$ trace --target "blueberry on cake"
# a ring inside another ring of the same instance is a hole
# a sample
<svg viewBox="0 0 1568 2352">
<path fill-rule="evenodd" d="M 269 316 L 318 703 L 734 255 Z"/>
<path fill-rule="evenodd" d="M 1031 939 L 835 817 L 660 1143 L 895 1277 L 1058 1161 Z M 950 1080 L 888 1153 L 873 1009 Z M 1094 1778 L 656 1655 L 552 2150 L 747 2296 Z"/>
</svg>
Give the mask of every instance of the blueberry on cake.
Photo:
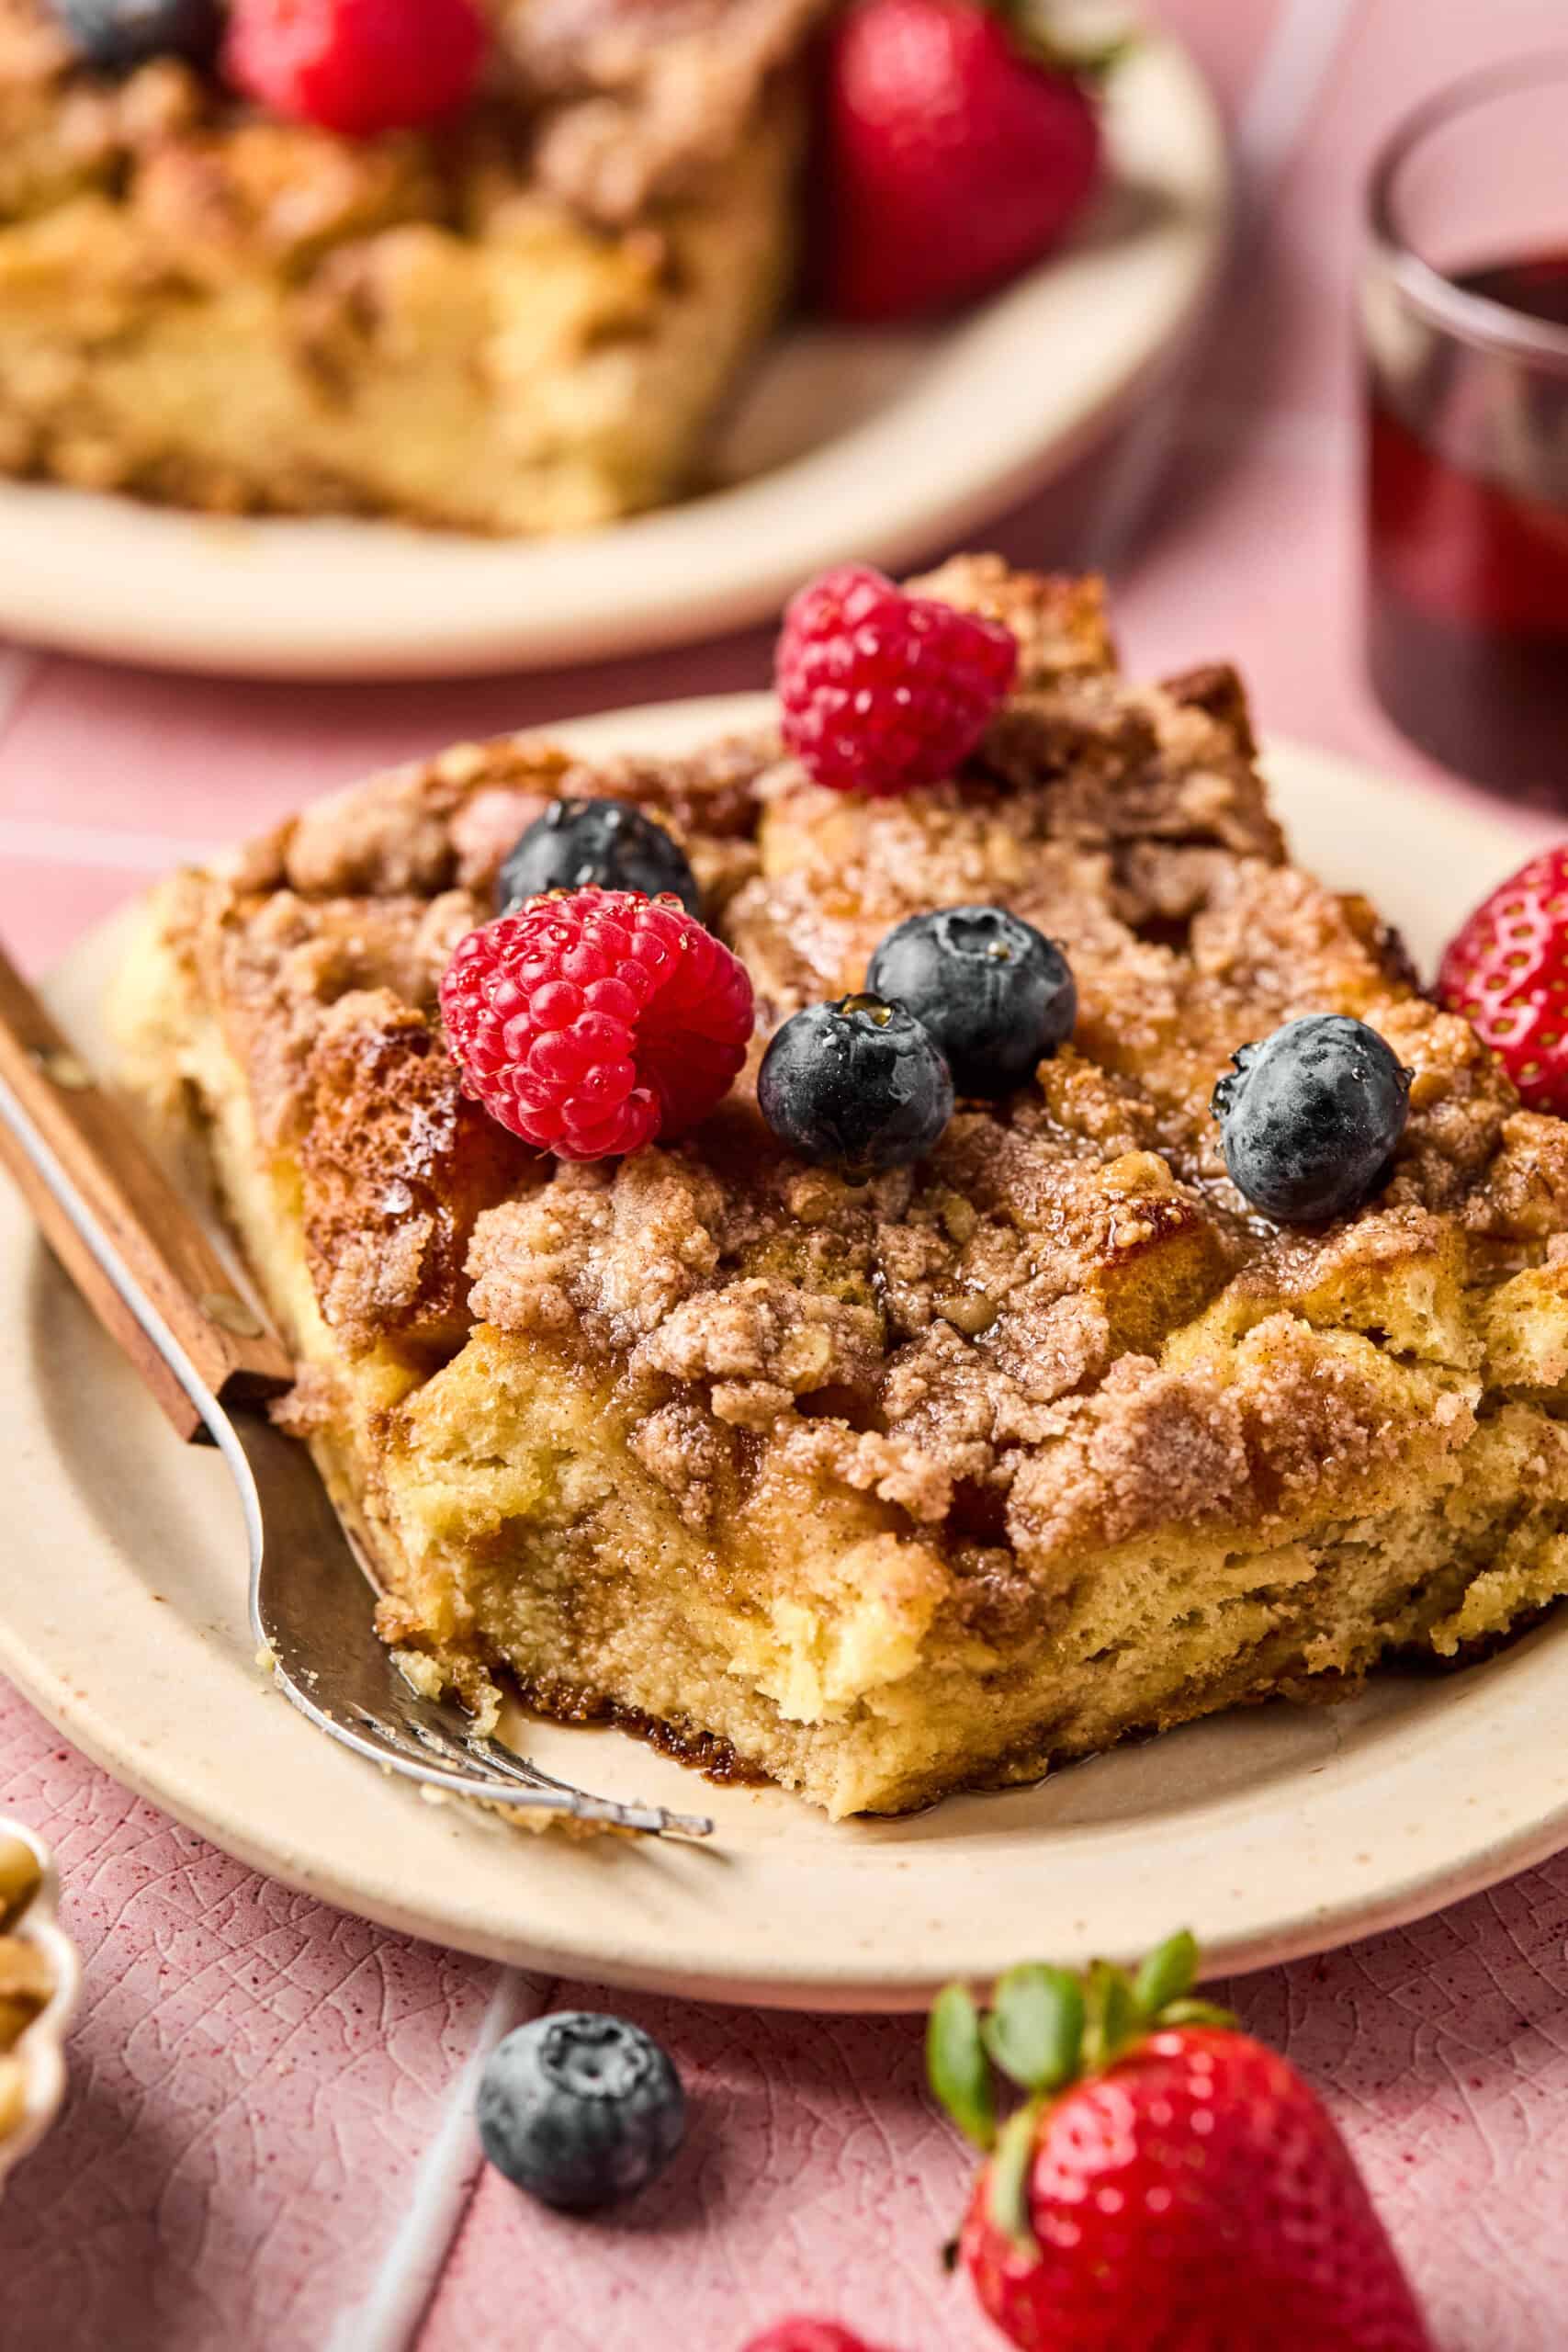
<svg viewBox="0 0 1568 2352">
<path fill-rule="evenodd" d="M 156 897 L 119 990 L 132 1079 L 166 1118 L 195 1124 L 245 1256 L 299 1363 L 288 1414 L 378 1564 L 380 1630 L 412 1676 L 491 1720 L 503 1687 L 555 1717 L 615 1720 L 703 1762 L 778 1781 L 836 1815 L 904 1811 L 1250 1701 L 1344 1694 L 1391 1655 L 1468 1659 L 1568 1589 L 1568 1127 L 1529 1108 L 1468 1021 L 1428 1001 L 1376 910 L 1292 866 L 1269 807 L 1241 684 L 1223 664 L 1139 685 L 1118 670 L 1099 587 L 965 557 L 906 591 L 852 567 L 797 598 L 781 644 L 778 724 L 677 757 L 583 762 L 534 736 L 462 747 L 318 805 L 222 868 L 175 876 Z"/>
</svg>

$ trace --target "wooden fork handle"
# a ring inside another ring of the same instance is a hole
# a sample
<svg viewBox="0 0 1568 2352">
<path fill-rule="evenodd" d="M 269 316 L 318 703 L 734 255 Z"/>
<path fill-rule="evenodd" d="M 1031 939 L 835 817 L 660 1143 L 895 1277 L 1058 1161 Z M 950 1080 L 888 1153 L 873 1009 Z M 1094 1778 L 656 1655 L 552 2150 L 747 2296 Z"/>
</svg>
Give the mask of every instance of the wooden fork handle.
<svg viewBox="0 0 1568 2352">
<path fill-rule="evenodd" d="M 290 1358 L 243 1298 L 197 1217 L 145 1148 L 124 1114 L 96 1080 L 0 948 L 0 1159 L 15 1179 L 55 1254 L 184 1440 L 205 1436 L 202 1419 L 91 1243 L 90 1227 L 172 1335 L 202 1383 L 222 1405 L 250 1402 L 284 1391 L 293 1380 Z M 59 1176 L 77 1196 L 72 1204 Z"/>
</svg>

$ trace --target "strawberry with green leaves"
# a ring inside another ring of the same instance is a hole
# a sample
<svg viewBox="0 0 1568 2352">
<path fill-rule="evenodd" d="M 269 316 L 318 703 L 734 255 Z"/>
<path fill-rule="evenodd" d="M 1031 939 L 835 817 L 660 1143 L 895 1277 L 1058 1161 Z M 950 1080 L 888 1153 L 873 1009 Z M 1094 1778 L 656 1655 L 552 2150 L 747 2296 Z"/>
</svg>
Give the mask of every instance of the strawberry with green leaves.
<svg viewBox="0 0 1568 2352">
<path fill-rule="evenodd" d="M 1283 2058 L 1240 2031 L 1226 2014 L 1191 1996 L 1198 1955 L 1191 1937 L 1179 1934 L 1152 1954 L 1135 1976 L 1098 1962 L 1083 1979 L 1043 1964 L 1016 1967 L 998 1982 L 988 2015 L 958 1985 L 942 1994 L 930 2019 L 929 2059 L 932 2086 L 962 2129 L 987 2155 L 962 2234 L 961 2254 L 984 2309 L 1022 2352 L 1432 2352 L 1414 2295 L 1339 2132 L 1313 2092 Z M 1004 2120 L 997 2112 L 997 2071 L 1022 2095 Z"/>
</svg>

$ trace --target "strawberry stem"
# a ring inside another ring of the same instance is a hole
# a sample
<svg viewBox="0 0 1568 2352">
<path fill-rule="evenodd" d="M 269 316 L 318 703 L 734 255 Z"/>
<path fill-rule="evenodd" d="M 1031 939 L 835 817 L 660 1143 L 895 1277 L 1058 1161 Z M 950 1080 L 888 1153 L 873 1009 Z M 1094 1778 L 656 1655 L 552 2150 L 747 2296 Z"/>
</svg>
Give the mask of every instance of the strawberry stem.
<svg viewBox="0 0 1568 2352">
<path fill-rule="evenodd" d="M 1201 2025 L 1224 2029 L 1234 2028 L 1236 2023 L 1235 2015 L 1222 2007 L 1201 2000 L 1188 1999 L 1169 2003 L 1161 2010 L 1156 2022 L 1162 2027 Z"/>
<path fill-rule="evenodd" d="M 980 2024 L 985 2048 L 995 2065 L 1022 2089 L 1031 2093 L 1058 2089 L 1076 2076 L 1081 2059 L 1085 2017 L 1083 1994 L 1077 1979 L 1068 1972 L 1041 1963 L 1027 1963 L 1009 1971 L 997 1984 L 993 2010 Z"/>
<path fill-rule="evenodd" d="M 1184 2025 L 1228 2026 L 1235 2022 L 1227 2011 L 1190 1996 L 1201 1957 L 1193 1936 L 1184 1929 L 1151 1951 L 1134 1976 L 1119 1966 L 1097 1960 L 1082 1977 L 1043 1962 L 1020 1964 L 998 1979 L 991 2011 L 983 2015 L 965 1986 L 950 1985 L 937 1997 L 928 2024 L 928 2070 L 932 2090 L 965 2135 L 985 2154 L 996 2150 L 999 2168 L 1021 2115 L 1036 2120 L 1051 2098 L 1085 2075 L 1105 2071 L 1154 2030 Z M 993 2067 L 1028 2098 L 998 2130 Z"/>
<path fill-rule="evenodd" d="M 1040 2252 L 1029 2219 L 1028 2177 L 1037 2123 L 1046 2102 L 1043 2098 L 1031 2100 L 1015 2110 L 1002 2129 L 990 2166 L 987 2201 L 991 2220 L 1021 2254 L 1036 2259 Z"/>
<path fill-rule="evenodd" d="M 1181 1930 L 1148 1954 L 1136 1973 L 1133 1986 L 1134 1999 L 1141 2016 L 1152 2018 L 1189 1993 L 1196 1976 L 1199 1956 L 1197 1942 L 1190 1930 Z"/>
<path fill-rule="evenodd" d="M 1139 2008 L 1132 1984 L 1124 1971 L 1110 1963 L 1097 1961 L 1090 1964 L 1085 1992 L 1086 2021 L 1083 2048 L 1085 2071 L 1093 2074 L 1105 2071 L 1141 2031 L 1148 2020 Z"/>
<path fill-rule="evenodd" d="M 927 2037 L 928 2075 L 936 2096 L 963 2132 L 981 2151 L 989 2151 L 997 2138 L 994 2090 L 976 2005 L 965 1986 L 953 1984 L 940 1994 L 930 2014 Z"/>
<path fill-rule="evenodd" d="M 1017 49 L 1043 69 L 1071 75 L 1086 82 L 1100 82 L 1138 43 L 1140 36 L 1132 10 L 1112 0 L 976 0 L 977 5 L 1002 18 Z"/>
</svg>

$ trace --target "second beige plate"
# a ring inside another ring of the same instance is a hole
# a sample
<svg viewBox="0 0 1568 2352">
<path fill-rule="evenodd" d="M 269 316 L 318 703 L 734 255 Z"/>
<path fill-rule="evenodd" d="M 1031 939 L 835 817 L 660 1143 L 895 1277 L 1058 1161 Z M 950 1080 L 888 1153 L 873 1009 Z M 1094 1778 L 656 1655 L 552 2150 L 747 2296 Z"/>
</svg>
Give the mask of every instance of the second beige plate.
<svg viewBox="0 0 1568 2352">
<path fill-rule="evenodd" d="M 959 320 L 920 334 L 797 328 L 778 340 L 739 403 L 716 454 L 716 489 L 663 512 L 562 539 L 504 542 L 341 520 L 220 523 L 48 486 L 0 483 L 0 633 L 135 662 L 237 674 L 328 677 L 453 675 L 579 661 L 713 634 L 772 616 L 802 579 L 850 558 L 897 567 L 968 533 L 1070 459 L 1134 397 L 1193 319 L 1224 242 L 1229 194 L 1224 134 L 1207 85 L 1177 43 L 1150 38 L 1111 76 L 1107 119 L 1110 177 L 1102 199 L 1070 246 Z"/>
<path fill-rule="evenodd" d="M 912 1820 L 834 1825 L 779 1792 L 706 1786 L 619 1733 L 531 1725 L 524 1734 L 544 1765 L 588 1787 L 713 1811 L 714 1845 L 571 1843 L 423 1800 L 315 1733 L 257 1672 L 246 1627 L 244 1550 L 238 1510 L 216 1456 L 180 1449 L 38 1242 L 13 1194 L 0 1187 L 0 1455 L 6 1466 L 6 1541 L 0 1552 L 0 1666 L 52 1721 L 108 1770 L 227 1849 L 286 1883 L 392 1927 L 551 1973 L 773 2005 L 853 2008 L 915 2007 L 949 1976 L 987 1977 L 1024 1954 L 1132 1956 L 1185 1920 L 1218 1967 L 1274 1961 L 1416 1916 L 1568 1843 L 1568 1613 L 1483 1667 L 1438 1680 L 1385 1679 L 1338 1709 L 1270 1706 L 1201 1724 L 1059 1774 L 1035 1790 L 957 1799 Z M 1483 883 L 1518 861 L 1520 835 L 1486 810 L 1281 745 L 1268 763 L 1302 863 L 1375 896 L 1426 963 Z M 564 730 L 586 749 L 675 750 L 763 714 L 755 698 L 626 713 Z M 53 998 L 82 1044 L 97 1048 L 96 1006 L 116 956 L 112 931 L 86 942 L 58 977 Z"/>
</svg>

